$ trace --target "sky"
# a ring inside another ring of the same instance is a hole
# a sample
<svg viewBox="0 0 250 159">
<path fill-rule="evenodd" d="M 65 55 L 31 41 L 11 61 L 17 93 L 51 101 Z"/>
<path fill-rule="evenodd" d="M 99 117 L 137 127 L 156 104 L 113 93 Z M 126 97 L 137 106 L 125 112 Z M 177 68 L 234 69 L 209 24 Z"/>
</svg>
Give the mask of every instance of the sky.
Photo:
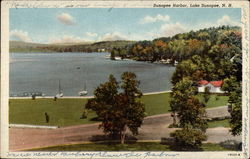
<svg viewBox="0 0 250 159">
<path fill-rule="evenodd" d="M 109 40 L 109 41 L 116 40 L 152 40 L 159 37 L 170 37 L 176 34 L 211 27 L 215 27 L 223 25 L 240 26 L 241 10 L 237 8 L 166 8 L 86 8 L 11 8 L 9 18 L 9 30 L 10 40 L 14 40 L 38 43 L 63 43 L 86 42 L 100 41 Z"/>
</svg>

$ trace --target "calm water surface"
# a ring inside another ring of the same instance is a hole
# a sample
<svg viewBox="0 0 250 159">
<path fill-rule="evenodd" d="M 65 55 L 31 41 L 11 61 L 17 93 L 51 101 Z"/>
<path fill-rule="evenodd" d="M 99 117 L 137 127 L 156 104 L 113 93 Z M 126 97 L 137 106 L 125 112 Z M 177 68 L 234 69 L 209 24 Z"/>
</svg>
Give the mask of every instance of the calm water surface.
<svg viewBox="0 0 250 159">
<path fill-rule="evenodd" d="M 10 53 L 10 95 L 23 93 L 24 92 L 41 92 L 49 96 L 53 96 L 58 93 L 59 81 L 60 80 L 62 90 L 65 96 L 78 96 L 78 92 L 83 90 L 85 83 L 88 91 L 88 95 L 93 95 L 93 90 L 101 83 L 107 81 L 109 74 L 113 74 L 120 81 L 120 76 L 123 72 L 128 71 L 135 72 L 141 83 L 140 88 L 144 93 L 149 92 L 171 90 L 171 77 L 175 69 L 174 67 L 159 64 L 155 64 L 144 62 L 139 62 L 130 60 L 116 61 L 112 61 L 104 57 L 109 53 L 55 53 L 51 54 L 47 53 Z"/>
</svg>

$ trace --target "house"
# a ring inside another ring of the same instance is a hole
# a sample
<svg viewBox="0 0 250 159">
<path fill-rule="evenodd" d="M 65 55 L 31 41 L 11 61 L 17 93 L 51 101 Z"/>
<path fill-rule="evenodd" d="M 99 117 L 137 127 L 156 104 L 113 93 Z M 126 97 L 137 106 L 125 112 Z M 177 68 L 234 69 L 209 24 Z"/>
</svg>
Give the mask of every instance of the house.
<svg viewBox="0 0 250 159">
<path fill-rule="evenodd" d="M 198 92 L 205 92 L 205 88 L 207 87 L 209 88 L 209 92 L 212 93 L 223 93 L 225 92 L 221 90 L 221 89 L 223 82 L 222 80 L 218 81 L 211 81 L 209 82 L 205 80 L 201 80 L 199 81 L 198 82 Z"/>
<path fill-rule="evenodd" d="M 98 52 L 105 52 L 105 48 L 100 48 L 102 49 L 98 49 Z"/>
<path fill-rule="evenodd" d="M 206 86 L 209 82 L 205 80 L 202 80 L 198 81 L 198 92 L 205 92 L 205 88 Z"/>
</svg>

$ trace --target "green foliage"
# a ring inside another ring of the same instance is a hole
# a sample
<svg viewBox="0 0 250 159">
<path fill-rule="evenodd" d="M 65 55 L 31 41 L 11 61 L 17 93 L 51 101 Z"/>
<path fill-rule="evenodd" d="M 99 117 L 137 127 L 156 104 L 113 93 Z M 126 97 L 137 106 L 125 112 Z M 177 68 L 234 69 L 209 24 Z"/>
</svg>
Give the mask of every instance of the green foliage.
<svg viewBox="0 0 250 159">
<path fill-rule="evenodd" d="M 207 103 L 210 97 L 210 89 L 209 91 L 210 88 L 209 87 L 205 87 L 205 91 L 203 95 L 205 103 Z"/>
<path fill-rule="evenodd" d="M 206 140 L 206 136 L 204 132 L 205 132 L 208 126 L 206 120 L 203 118 L 205 114 L 205 110 L 202 103 L 200 103 L 199 99 L 195 96 L 197 93 L 197 89 L 194 85 L 194 82 L 188 78 L 183 78 L 178 82 L 176 83 L 172 89 L 172 94 L 171 92 L 172 98 L 170 104 L 173 115 L 174 121 L 176 121 L 175 116 L 176 112 L 179 119 L 179 123 L 178 125 L 183 129 L 179 130 L 174 131 L 176 132 L 171 133 L 171 137 L 175 138 L 176 145 L 183 149 L 191 148 L 192 149 L 196 149 L 200 148 L 202 141 Z M 177 123 L 173 123 L 174 126 Z"/>
<path fill-rule="evenodd" d="M 237 78 L 234 76 L 229 77 L 231 78 L 226 78 L 224 81 L 224 83 L 222 89 L 229 93 L 229 106 L 233 107 L 232 108 L 232 111 L 230 112 L 231 116 L 230 123 L 231 130 L 230 130 L 233 135 L 240 135 L 242 130 L 242 92 L 241 81 L 237 81 Z"/>
<path fill-rule="evenodd" d="M 101 85 L 95 90 L 94 95 L 95 95 L 93 99 L 89 99 L 85 107 L 94 111 L 95 111 L 98 117 L 102 122 L 100 126 L 104 129 L 104 132 L 110 134 L 114 136 L 120 135 L 121 143 L 124 143 L 126 130 L 128 128 L 134 135 L 138 135 L 138 129 L 141 125 L 145 114 L 145 105 L 138 100 L 142 95 L 141 91 L 138 89 L 139 83 L 136 79 L 136 75 L 131 72 L 124 72 L 121 77 L 122 81 L 121 87 L 113 76 L 114 75 L 110 75 L 109 81 Z M 122 88 L 123 92 L 118 93 L 118 88 Z"/>
<path fill-rule="evenodd" d="M 176 67 L 176 69 L 172 77 L 172 84 L 176 84 L 178 82 L 183 78 L 189 78 L 190 80 L 197 81 L 204 79 L 211 81 L 214 80 L 220 79 L 220 77 L 218 73 L 214 70 L 217 70 L 215 65 L 211 58 L 207 57 L 203 57 L 199 55 L 195 55 L 190 58 L 192 59 L 185 60 L 179 63 Z"/>
<path fill-rule="evenodd" d="M 100 126 L 104 128 L 104 132 L 109 132 L 112 134 L 117 134 L 118 132 L 117 124 L 118 126 L 119 124 L 116 117 L 115 119 L 117 113 L 115 111 L 116 101 L 116 97 L 118 93 L 118 89 L 119 87 L 118 83 L 113 75 L 110 75 L 109 77 L 109 81 L 102 84 L 98 87 L 97 88 L 94 92 L 95 97 L 93 99 L 89 99 L 85 106 L 86 109 L 90 109 L 96 112 L 97 115 L 100 120 L 102 120 L 102 125 Z M 112 120 L 114 120 L 113 124 L 112 121 Z"/>
<path fill-rule="evenodd" d="M 142 123 L 143 119 L 145 115 L 145 107 L 143 103 L 138 100 L 138 99 L 142 97 L 142 93 L 138 88 L 140 83 L 137 79 L 136 81 L 136 76 L 134 73 L 130 72 L 124 72 L 121 77 L 122 81 L 122 83 L 121 87 L 124 91 L 124 92 L 120 94 L 121 98 L 125 99 L 124 101 L 118 102 L 121 107 L 126 110 L 125 111 L 124 113 L 125 115 L 125 119 L 123 120 L 126 120 L 128 128 L 130 129 L 133 134 L 138 134 L 138 128 Z"/>
<path fill-rule="evenodd" d="M 184 78 L 184 79 L 174 85 L 172 89 L 172 93 L 171 94 L 172 98 L 170 102 L 170 106 L 172 111 L 180 111 L 181 108 L 185 106 L 187 101 L 189 97 L 195 95 L 196 93 L 196 89 L 193 85 L 193 82 L 187 78 Z"/>
<path fill-rule="evenodd" d="M 138 89 L 140 83 L 137 79 L 136 81 L 136 75 L 134 73 L 130 72 L 124 72 L 121 77 L 122 81 L 122 83 L 121 87 L 124 91 L 124 93 L 122 93 L 128 97 L 130 102 L 132 103 L 137 102 L 135 101 L 136 97 L 140 98 L 142 96 L 142 92 Z"/>
<path fill-rule="evenodd" d="M 188 128 L 189 127 L 186 127 L 180 130 L 177 130 L 169 135 L 174 138 L 177 145 L 176 146 L 180 148 L 182 150 L 191 150 L 200 149 L 201 145 L 202 145 L 202 141 L 205 141 L 207 138 L 205 134 L 201 130 Z"/>
<path fill-rule="evenodd" d="M 230 123 L 231 130 L 230 130 L 233 135 L 240 135 L 242 131 L 242 97 L 241 86 L 238 86 L 234 91 L 230 92 L 229 101 L 229 103 L 232 107 Z"/>
<path fill-rule="evenodd" d="M 235 77 L 233 76 L 229 77 L 231 78 L 225 78 L 223 83 L 222 90 L 223 90 L 229 93 L 234 91 L 234 89 L 235 91 L 238 85 Z"/>
<path fill-rule="evenodd" d="M 114 48 L 111 52 L 110 57 L 111 60 L 115 60 L 115 53 Z"/>
<path fill-rule="evenodd" d="M 176 66 L 176 69 L 172 76 L 172 84 L 176 84 L 178 82 L 182 79 L 185 78 L 189 78 L 190 80 L 194 77 L 194 78 L 196 77 L 192 76 L 199 68 L 198 65 L 194 64 L 191 60 L 186 60 L 182 62 Z"/>
<path fill-rule="evenodd" d="M 234 27 L 222 26 L 222 27 L 202 29 L 195 32 L 191 31 L 187 33 L 178 34 L 172 37 L 164 37 L 155 39 L 152 41 L 141 41 L 122 47 L 121 46 L 121 50 L 126 50 L 123 55 L 129 58 L 134 59 L 141 61 L 149 61 L 153 62 L 155 61 L 159 61 L 163 59 L 167 60 L 168 59 L 173 63 L 176 61 L 180 62 L 189 59 L 195 55 L 201 56 L 204 58 L 210 58 L 213 62 L 216 58 L 216 67 L 222 76 L 226 76 L 227 71 L 221 72 L 221 68 L 224 66 L 230 67 L 227 69 L 230 70 L 232 66 L 227 63 L 220 62 L 224 60 L 222 58 L 228 57 L 228 59 L 232 58 L 235 54 L 241 54 L 241 31 L 239 27 Z"/>
</svg>

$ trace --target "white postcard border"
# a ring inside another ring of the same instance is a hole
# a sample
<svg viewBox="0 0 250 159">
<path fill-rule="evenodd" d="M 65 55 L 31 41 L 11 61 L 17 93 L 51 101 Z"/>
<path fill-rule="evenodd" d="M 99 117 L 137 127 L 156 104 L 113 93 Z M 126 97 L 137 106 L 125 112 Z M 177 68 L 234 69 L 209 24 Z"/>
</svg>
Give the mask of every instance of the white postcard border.
<svg viewBox="0 0 250 159">
<path fill-rule="evenodd" d="M 1 51 L 2 49 L 1 56 L 1 156 L 5 158 L 78 158 L 229 158 L 249 158 L 249 118 L 250 114 L 249 107 L 250 98 L 249 97 L 250 83 L 249 79 L 250 75 L 249 70 L 250 66 L 249 47 L 249 2 L 245 1 L 206 1 L 208 2 L 200 1 L 124 1 L 54 1 L 3 1 L 1 7 Z M 230 3 L 233 8 L 242 8 L 242 16 L 243 56 L 243 91 L 242 95 L 243 99 L 243 129 L 242 133 L 243 145 L 243 150 L 238 152 L 231 151 L 221 152 L 161 152 L 157 151 L 153 152 L 144 152 L 140 151 L 136 152 L 74 152 L 42 152 L 38 153 L 30 152 L 9 152 L 9 140 L 8 117 L 9 82 L 9 31 L 9 8 L 117 8 L 150 8 L 154 7 L 154 4 L 161 4 L 162 6 L 175 3 L 181 4 L 189 6 L 189 4 L 220 4 L 218 5 L 225 4 L 227 7 Z M 230 156 L 230 154 L 238 154 L 234 155 Z"/>
</svg>

